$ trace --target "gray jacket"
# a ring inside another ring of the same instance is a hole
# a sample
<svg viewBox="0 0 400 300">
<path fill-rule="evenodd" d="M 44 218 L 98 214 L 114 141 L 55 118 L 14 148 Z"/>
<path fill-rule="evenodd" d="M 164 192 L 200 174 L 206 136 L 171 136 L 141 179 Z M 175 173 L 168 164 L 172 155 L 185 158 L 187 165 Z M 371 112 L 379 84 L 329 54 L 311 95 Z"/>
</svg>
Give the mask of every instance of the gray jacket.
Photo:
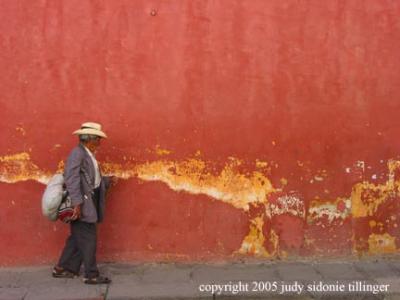
<svg viewBox="0 0 400 300">
<path fill-rule="evenodd" d="M 106 192 L 109 186 L 109 177 L 101 177 L 99 203 L 99 216 L 97 213 L 95 205 L 93 201 L 93 190 L 95 178 L 95 168 L 89 155 L 82 144 L 80 144 L 73 149 L 68 158 L 65 166 L 64 175 L 66 188 L 74 206 L 77 205 L 82 204 L 81 209 L 81 216 L 80 220 L 84 222 L 91 223 L 101 222 L 103 220 L 105 204 Z"/>
</svg>

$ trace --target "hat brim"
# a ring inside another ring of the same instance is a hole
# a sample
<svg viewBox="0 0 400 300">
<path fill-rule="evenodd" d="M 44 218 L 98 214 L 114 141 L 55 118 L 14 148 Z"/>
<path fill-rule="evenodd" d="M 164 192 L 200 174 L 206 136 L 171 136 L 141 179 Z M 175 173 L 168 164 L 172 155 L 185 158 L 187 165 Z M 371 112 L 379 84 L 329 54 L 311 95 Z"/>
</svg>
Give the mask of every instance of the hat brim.
<svg viewBox="0 0 400 300">
<path fill-rule="evenodd" d="M 80 129 L 73 132 L 73 134 L 77 135 L 81 135 L 86 134 L 98 136 L 103 138 L 107 138 L 107 135 L 102 131 L 96 129 L 88 128 L 83 128 L 85 129 Z"/>
</svg>

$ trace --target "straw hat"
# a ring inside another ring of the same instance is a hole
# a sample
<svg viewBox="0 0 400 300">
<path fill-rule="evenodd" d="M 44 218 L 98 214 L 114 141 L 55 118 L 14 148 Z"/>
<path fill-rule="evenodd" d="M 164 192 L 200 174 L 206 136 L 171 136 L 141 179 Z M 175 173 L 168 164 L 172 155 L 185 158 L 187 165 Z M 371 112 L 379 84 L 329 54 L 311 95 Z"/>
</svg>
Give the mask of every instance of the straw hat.
<svg viewBox="0 0 400 300">
<path fill-rule="evenodd" d="M 101 129 L 102 126 L 100 124 L 92 122 L 86 122 L 81 125 L 81 128 L 73 132 L 73 134 L 78 135 L 87 134 L 91 135 L 95 135 L 103 138 L 107 138 L 107 136 Z"/>
</svg>

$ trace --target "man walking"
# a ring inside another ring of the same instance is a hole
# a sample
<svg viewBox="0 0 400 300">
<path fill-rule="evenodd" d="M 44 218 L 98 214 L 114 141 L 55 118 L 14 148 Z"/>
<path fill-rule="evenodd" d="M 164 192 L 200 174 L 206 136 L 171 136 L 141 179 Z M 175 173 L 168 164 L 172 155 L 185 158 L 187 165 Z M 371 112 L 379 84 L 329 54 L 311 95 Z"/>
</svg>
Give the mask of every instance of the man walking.
<svg viewBox="0 0 400 300">
<path fill-rule="evenodd" d="M 97 267 L 96 258 L 97 234 L 96 223 L 102 222 L 104 213 L 106 192 L 109 187 L 111 181 L 115 182 L 115 178 L 101 176 L 99 166 L 95 157 L 95 153 L 99 146 L 102 138 L 107 138 L 106 134 L 102 131 L 100 124 L 89 122 L 82 124 L 80 129 L 72 133 L 79 136 L 79 145 L 73 149 L 68 158 L 65 167 L 64 174 L 66 187 L 73 206 L 73 214 L 70 226 L 71 233 L 67 240 L 64 248 L 58 263 L 54 268 L 52 275 L 57 278 L 72 278 L 79 275 L 80 266 L 83 262 L 85 274 L 84 281 L 87 284 L 107 284 L 112 281 L 108 278 L 100 275 Z"/>
</svg>

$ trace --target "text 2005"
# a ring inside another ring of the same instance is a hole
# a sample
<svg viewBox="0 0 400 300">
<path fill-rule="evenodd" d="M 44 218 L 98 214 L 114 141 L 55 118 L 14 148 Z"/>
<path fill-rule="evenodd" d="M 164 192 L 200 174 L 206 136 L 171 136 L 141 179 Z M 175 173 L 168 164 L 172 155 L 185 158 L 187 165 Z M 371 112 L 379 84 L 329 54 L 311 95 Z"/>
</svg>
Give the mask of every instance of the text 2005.
<svg viewBox="0 0 400 300">
<path fill-rule="evenodd" d="M 278 289 L 278 283 L 275 281 L 271 282 L 267 281 L 266 282 L 262 281 L 252 281 L 251 283 L 253 292 L 276 292 Z"/>
</svg>

